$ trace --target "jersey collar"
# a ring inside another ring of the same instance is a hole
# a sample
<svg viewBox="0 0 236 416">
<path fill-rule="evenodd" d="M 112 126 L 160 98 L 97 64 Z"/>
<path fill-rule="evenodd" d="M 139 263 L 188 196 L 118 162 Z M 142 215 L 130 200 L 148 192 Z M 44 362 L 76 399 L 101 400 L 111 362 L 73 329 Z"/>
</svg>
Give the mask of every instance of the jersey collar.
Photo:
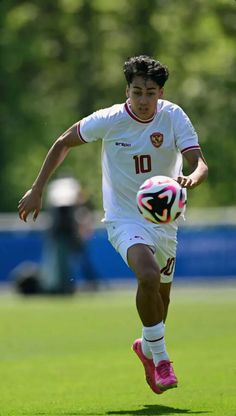
<svg viewBox="0 0 236 416">
<path fill-rule="evenodd" d="M 125 109 L 131 118 L 132 118 L 137 121 L 141 123 L 145 123 L 144 124 L 152 122 L 156 115 L 156 111 L 157 112 L 156 110 L 154 114 L 150 119 L 145 120 L 141 119 L 135 115 L 132 111 L 129 99 L 125 102 L 124 108 L 125 106 Z"/>
</svg>

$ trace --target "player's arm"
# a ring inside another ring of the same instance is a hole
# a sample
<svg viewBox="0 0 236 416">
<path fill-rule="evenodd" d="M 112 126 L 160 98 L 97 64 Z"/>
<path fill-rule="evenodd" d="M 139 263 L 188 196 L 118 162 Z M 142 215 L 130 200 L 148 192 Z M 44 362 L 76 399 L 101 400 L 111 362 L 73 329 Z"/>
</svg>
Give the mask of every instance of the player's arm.
<svg viewBox="0 0 236 416">
<path fill-rule="evenodd" d="M 208 174 L 208 167 L 203 155 L 200 149 L 193 149 L 187 151 L 183 153 L 185 160 L 187 160 L 191 173 L 187 176 L 178 176 L 176 179 L 179 184 L 183 187 L 188 188 L 194 188 L 204 181 L 207 178 Z"/>
<path fill-rule="evenodd" d="M 33 211 L 33 220 L 35 221 L 37 217 L 42 206 L 42 196 L 44 188 L 49 179 L 53 173 L 61 164 L 67 155 L 71 148 L 81 145 L 84 143 L 79 137 L 77 132 L 77 128 L 78 122 L 72 126 L 57 139 L 52 146 L 49 151 L 42 165 L 39 173 L 31 188 L 25 194 L 19 202 L 18 207 L 19 217 L 26 222 L 29 214 Z"/>
</svg>

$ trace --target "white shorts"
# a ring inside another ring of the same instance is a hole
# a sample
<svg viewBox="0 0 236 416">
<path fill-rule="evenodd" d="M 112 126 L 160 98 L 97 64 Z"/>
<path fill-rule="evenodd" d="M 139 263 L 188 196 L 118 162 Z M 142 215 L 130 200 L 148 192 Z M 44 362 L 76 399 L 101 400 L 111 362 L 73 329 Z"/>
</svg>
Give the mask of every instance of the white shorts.
<svg viewBox="0 0 236 416">
<path fill-rule="evenodd" d="M 118 221 L 114 221 L 105 223 L 108 234 L 108 238 L 110 242 L 126 263 L 128 266 L 127 257 L 128 248 L 135 244 L 145 244 L 149 246 L 155 254 L 159 266 L 161 271 L 161 283 L 167 283 L 172 282 L 174 273 L 175 265 L 177 241 L 177 231 L 178 227 L 175 223 L 160 225 L 162 226 L 150 223 L 144 224 L 141 222 L 136 221 L 132 222 Z"/>
</svg>

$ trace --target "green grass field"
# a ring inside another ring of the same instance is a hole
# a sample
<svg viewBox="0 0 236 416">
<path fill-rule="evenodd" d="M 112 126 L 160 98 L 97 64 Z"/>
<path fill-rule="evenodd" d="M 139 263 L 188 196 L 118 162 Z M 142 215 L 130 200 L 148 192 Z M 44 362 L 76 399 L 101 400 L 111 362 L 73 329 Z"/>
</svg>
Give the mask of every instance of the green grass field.
<svg viewBox="0 0 236 416">
<path fill-rule="evenodd" d="M 1 333 L 0 354 L 0 416 L 17 415 L 52 416 L 109 415 L 183 415 L 236 416 L 236 288 L 214 287 L 205 287 L 173 288 L 171 307 L 166 327 L 166 340 L 179 380 L 179 387 L 160 396 L 154 395 L 145 382 L 142 366 L 130 348 L 134 339 L 140 336 L 141 328 L 134 305 L 135 289 L 130 289 L 123 292 L 108 291 L 95 294 L 83 294 L 70 298 L 34 298 L 26 299 L 10 294 L 0 296 Z"/>
</svg>

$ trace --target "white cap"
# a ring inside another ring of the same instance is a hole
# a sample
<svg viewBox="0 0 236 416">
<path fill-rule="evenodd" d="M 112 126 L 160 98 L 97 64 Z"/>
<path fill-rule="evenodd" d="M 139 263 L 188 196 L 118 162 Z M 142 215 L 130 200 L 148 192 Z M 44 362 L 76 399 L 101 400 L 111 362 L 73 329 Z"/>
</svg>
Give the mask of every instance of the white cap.
<svg viewBox="0 0 236 416">
<path fill-rule="evenodd" d="M 50 182 L 48 186 L 47 201 L 48 205 L 57 207 L 62 206 L 69 206 L 77 204 L 79 192 L 81 191 L 81 187 L 78 181 L 73 178 L 69 177 L 67 178 L 57 179 Z"/>
</svg>

